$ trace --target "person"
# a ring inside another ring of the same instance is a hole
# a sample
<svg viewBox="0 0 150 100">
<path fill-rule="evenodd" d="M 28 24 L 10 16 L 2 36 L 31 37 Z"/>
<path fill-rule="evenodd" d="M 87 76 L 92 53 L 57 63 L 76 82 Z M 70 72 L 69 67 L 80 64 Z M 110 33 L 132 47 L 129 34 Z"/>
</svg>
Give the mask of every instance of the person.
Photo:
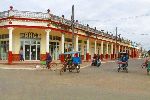
<svg viewBox="0 0 150 100">
<path fill-rule="evenodd" d="M 97 64 L 97 55 L 95 53 L 92 60 L 92 64 L 90 64 L 96 66 Z"/>
<path fill-rule="evenodd" d="M 97 66 L 98 68 L 101 64 L 101 61 L 99 53 L 97 56 Z"/>
<path fill-rule="evenodd" d="M 50 63 L 52 62 L 52 58 L 50 54 L 47 54 L 46 61 L 47 68 L 50 69 Z"/>
<path fill-rule="evenodd" d="M 73 56 L 73 64 L 77 65 L 81 63 L 81 61 L 80 56 L 79 58 L 76 54 L 74 58 Z"/>
<path fill-rule="evenodd" d="M 143 67 L 144 65 L 146 69 L 148 65 L 148 57 L 146 57 L 146 58 L 143 64 L 142 65 L 142 69 Z"/>
<path fill-rule="evenodd" d="M 145 61 L 146 66 L 147 70 L 147 74 L 149 75 L 150 67 L 150 49 L 147 53 L 148 55 L 147 59 Z"/>
<path fill-rule="evenodd" d="M 123 62 L 127 62 L 128 60 L 127 56 L 125 55 L 127 54 L 122 54 L 121 57 L 121 61 Z"/>
<path fill-rule="evenodd" d="M 20 56 L 20 61 L 24 61 L 23 54 L 23 49 L 22 46 L 19 52 Z"/>
<path fill-rule="evenodd" d="M 72 60 L 71 55 L 68 55 L 68 59 L 67 57 L 68 61 L 68 65 L 71 66 L 72 64 Z"/>
<path fill-rule="evenodd" d="M 121 58 L 122 63 L 123 61 L 122 66 L 125 66 L 125 64 L 127 68 L 128 64 L 128 59 L 126 55 L 127 54 L 123 54 L 122 53 Z"/>
</svg>

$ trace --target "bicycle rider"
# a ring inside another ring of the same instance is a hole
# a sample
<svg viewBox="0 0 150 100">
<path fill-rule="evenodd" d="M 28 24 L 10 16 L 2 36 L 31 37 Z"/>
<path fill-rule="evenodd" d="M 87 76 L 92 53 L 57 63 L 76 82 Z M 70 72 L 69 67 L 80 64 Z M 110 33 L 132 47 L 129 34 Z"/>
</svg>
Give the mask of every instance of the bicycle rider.
<svg viewBox="0 0 150 100">
<path fill-rule="evenodd" d="M 126 54 L 122 54 L 121 57 L 121 61 L 123 62 L 122 66 L 123 66 L 127 65 L 126 68 L 128 65 L 128 58 Z"/>
</svg>

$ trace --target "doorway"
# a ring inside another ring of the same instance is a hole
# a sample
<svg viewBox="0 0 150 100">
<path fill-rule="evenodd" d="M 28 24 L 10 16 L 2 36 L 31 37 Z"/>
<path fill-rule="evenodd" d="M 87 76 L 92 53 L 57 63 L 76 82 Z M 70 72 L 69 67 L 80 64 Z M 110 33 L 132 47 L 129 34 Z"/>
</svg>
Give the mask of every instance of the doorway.
<svg viewBox="0 0 150 100">
<path fill-rule="evenodd" d="M 25 41 L 21 41 L 23 48 L 23 55 L 25 60 L 40 60 L 40 41 L 36 40 L 23 40 Z"/>
</svg>

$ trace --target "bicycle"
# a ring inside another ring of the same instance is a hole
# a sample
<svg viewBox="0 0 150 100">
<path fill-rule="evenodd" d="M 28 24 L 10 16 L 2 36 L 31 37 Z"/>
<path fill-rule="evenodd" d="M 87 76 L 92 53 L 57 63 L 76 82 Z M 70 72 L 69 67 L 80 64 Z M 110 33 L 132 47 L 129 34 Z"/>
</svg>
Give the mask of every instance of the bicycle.
<svg viewBox="0 0 150 100">
<path fill-rule="evenodd" d="M 42 61 L 41 60 L 40 65 L 36 65 L 36 68 L 41 69 L 48 69 L 53 70 L 50 68 L 53 68 L 57 66 L 57 63 L 51 62 L 47 65 L 47 62 L 46 61 Z"/>
<path fill-rule="evenodd" d="M 66 62 L 64 62 L 61 69 L 60 70 L 60 74 L 61 76 L 62 72 L 66 72 L 66 71 L 68 68 L 67 69 L 68 65 Z"/>
</svg>

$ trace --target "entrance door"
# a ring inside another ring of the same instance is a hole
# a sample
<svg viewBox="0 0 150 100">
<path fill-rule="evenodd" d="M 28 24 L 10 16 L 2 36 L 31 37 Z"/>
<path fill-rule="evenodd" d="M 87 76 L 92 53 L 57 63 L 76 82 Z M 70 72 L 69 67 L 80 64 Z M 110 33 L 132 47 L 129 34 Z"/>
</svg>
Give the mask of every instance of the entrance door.
<svg viewBox="0 0 150 100">
<path fill-rule="evenodd" d="M 53 60 L 57 60 L 59 56 L 59 51 L 58 53 L 59 49 L 59 43 L 57 42 L 50 42 L 50 47 L 49 45 L 50 49 L 50 53 L 52 57 Z"/>
<path fill-rule="evenodd" d="M 36 60 L 36 53 L 37 49 L 36 51 L 36 45 L 29 45 L 31 46 L 31 50 L 30 54 L 31 60 Z"/>
<path fill-rule="evenodd" d="M 40 45 L 37 45 L 37 60 L 40 60 Z"/>
<path fill-rule="evenodd" d="M 30 45 L 25 45 L 25 60 L 30 60 Z"/>
<path fill-rule="evenodd" d="M 21 47 L 23 47 L 23 56 L 25 60 L 40 60 L 40 40 L 35 40 L 31 39 L 33 40 L 21 40 Z"/>
<path fill-rule="evenodd" d="M 25 45 L 25 60 L 40 60 L 40 45 Z"/>
</svg>

